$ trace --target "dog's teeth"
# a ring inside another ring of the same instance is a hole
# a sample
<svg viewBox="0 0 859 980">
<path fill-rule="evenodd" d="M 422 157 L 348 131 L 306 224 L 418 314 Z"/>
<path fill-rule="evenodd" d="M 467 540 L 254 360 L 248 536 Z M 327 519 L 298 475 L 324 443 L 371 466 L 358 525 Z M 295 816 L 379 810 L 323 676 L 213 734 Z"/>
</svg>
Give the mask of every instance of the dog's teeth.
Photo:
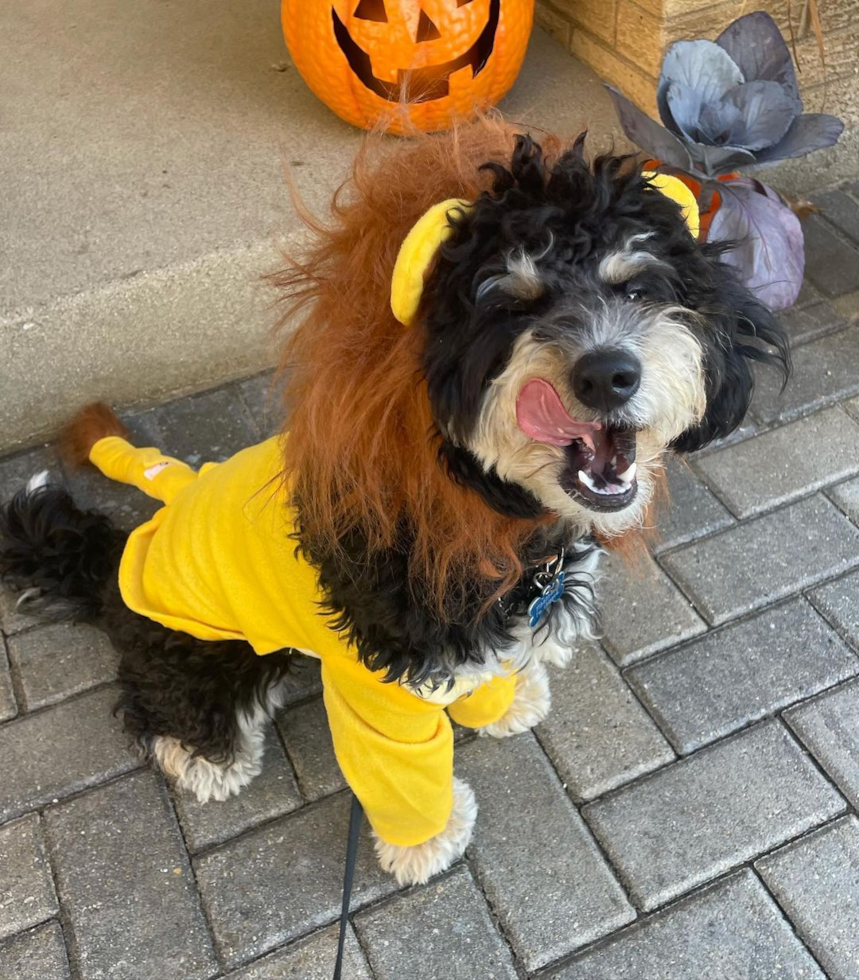
<svg viewBox="0 0 859 980">
<path fill-rule="evenodd" d="M 583 470 L 578 470 L 578 476 L 580 481 L 587 486 L 594 492 L 599 492 L 594 482 L 590 476 Z"/>
<path fill-rule="evenodd" d="M 619 480 L 626 485 L 630 485 L 635 477 L 636 474 L 637 464 L 633 462 L 624 473 L 618 475 Z"/>
</svg>

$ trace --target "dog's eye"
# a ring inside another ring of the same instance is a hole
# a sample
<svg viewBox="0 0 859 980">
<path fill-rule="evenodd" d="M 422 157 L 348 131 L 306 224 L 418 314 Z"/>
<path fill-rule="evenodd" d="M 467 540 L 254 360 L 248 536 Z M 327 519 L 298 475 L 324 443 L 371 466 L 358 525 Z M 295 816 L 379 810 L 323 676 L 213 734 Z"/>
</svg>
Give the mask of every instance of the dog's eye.
<svg viewBox="0 0 859 980">
<path fill-rule="evenodd" d="M 637 283 L 632 282 L 625 285 L 624 299 L 630 302 L 636 302 L 645 298 L 646 292 L 642 285 Z"/>
</svg>

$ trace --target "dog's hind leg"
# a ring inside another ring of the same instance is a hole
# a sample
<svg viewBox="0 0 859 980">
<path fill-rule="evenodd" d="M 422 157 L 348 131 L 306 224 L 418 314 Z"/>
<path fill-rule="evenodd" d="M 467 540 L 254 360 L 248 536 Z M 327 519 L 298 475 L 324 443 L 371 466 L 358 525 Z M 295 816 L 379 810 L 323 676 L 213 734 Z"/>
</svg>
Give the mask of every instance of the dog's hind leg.
<svg viewBox="0 0 859 980">
<path fill-rule="evenodd" d="M 119 675 L 122 691 L 117 707 L 126 728 L 146 757 L 154 759 L 178 787 L 193 794 L 201 802 L 226 799 L 240 792 L 261 770 L 266 725 L 284 701 L 284 682 L 293 656 L 285 651 L 258 657 L 247 644 L 237 641 L 206 642 L 168 629 L 130 612 L 119 601 L 110 604 L 104 626 L 121 656 Z"/>
</svg>

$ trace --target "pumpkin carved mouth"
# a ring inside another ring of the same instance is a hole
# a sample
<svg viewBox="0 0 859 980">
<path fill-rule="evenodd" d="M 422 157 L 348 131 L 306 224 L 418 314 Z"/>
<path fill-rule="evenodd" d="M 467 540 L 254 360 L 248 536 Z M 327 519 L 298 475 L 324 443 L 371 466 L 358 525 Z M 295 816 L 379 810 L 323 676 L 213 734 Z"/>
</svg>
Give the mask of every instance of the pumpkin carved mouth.
<svg viewBox="0 0 859 980">
<path fill-rule="evenodd" d="M 471 66 L 473 78 L 484 68 L 492 52 L 500 15 L 500 0 L 490 0 L 487 22 L 478 37 L 468 49 L 457 57 L 441 64 L 412 69 L 398 69 L 398 82 L 392 83 L 378 78 L 373 74 L 371 58 L 354 40 L 335 10 L 331 8 L 335 37 L 353 72 L 363 85 L 382 98 L 392 102 L 407 101 L 411 103 L 427 102 L 449 96 L 449 76 L 462 68 Z"/>
</svg>

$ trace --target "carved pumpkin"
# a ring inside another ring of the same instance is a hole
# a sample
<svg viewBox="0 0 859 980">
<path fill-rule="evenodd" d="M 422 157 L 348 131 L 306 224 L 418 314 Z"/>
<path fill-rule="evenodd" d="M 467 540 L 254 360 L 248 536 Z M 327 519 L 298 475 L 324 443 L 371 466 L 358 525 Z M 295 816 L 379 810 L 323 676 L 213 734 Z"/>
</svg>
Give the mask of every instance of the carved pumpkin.
<svg viewBox="0 0 859 980">
<path fill-rule="evenodd" d="M 407 99 L 410 123 L 428 132 L 448 127 L 453 118 L 470 116 L 476 108 L 485 108 L 497 102 L 510 88 L 521 66 L 531 28 L 534 0 L 282 0 L 282 18 L 285 37 L 293 62 L 313 92 L 342 118 L 357 126 L 370 127 L 381 124 L 395 133 L 407 128 L 401 103 Z"/>
</svg>

